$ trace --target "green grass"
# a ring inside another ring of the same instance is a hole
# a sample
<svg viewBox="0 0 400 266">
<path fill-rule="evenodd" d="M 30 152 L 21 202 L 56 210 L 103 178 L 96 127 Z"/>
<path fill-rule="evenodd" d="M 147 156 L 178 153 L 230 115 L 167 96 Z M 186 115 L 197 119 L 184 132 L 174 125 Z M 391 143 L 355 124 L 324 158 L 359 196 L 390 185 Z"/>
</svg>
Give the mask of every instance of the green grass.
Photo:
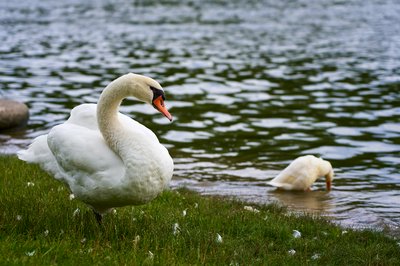
<svg viewBox="0 0 400 266">
<path fill-rule="evenodd" d="M 66 186 L 47 175 L 35 165 L 29 165 L 14 158 L 2 156 L 0 160 L 0 265 L 80 265 L 185 265 L 189 264 L 232 265 L 400 265 L 400 247 L 397 240 L 376 232 L 348 230 L 346 234 L 343 229 L 322 219 L 308 216 L 297 217 L 276 206 L 252 206 L 258 209 L 258 214 L 244 209 L 245 203 L 218 197 L 204 197 L 192 192 L 184 190 L 166 192 L 150 203 L 143 206 L 120 208 L 104 217 L 102 226 L 98 225 L 91 210 L 79 201 L 69 199 L 69 192 Z M 292 233 L 294 229 L 302 233 L 301 238 L 293 238 Z M 222 238 L 222 244 L 215 240 L 218 233 Z M 176 223 L 180 226 L 174 235 L 174 229 Z M 288 255 L 291 249 L 297 252 L 293 255 Z M 74 216 L 74 211 L 79 208 L 80 212 Z"/>
</svg>

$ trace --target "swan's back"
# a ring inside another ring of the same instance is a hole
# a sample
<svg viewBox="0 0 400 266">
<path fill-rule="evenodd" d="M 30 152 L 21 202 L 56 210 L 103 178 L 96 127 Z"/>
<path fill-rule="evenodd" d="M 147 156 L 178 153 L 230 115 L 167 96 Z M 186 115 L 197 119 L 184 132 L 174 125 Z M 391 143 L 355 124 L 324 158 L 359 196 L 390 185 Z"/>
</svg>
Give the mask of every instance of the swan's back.
<svg viewBox="0 0 400 266">
<path fill-rule="evenodd" d="M 320 158 L 318 158 L 312 155 L 305 155 L 297 158 L 292 162 L 277 176 L 269 182 L 270 185 L 287 190 L 304 190 L 308 188 L 321 176 L 327 174 L 322 172 L 321 171 L 321 165 L 324 165 L 326 162 Z"/>
</svg>

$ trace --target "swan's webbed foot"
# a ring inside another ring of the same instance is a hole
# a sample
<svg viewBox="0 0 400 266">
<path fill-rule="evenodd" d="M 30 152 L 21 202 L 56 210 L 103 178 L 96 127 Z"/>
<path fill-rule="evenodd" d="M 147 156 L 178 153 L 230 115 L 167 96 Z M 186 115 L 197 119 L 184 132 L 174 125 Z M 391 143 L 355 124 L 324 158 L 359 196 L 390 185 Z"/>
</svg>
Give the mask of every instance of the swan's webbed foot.
<svg viewBox="0 0 400 266">
<path fill-rule="evenodd" d="M 101 224 L 102 226 L 102 215 L 94 210 L 93 211 L 94 215 L 95 215 L 96 220 L 100 226 Z"/>
</svg>

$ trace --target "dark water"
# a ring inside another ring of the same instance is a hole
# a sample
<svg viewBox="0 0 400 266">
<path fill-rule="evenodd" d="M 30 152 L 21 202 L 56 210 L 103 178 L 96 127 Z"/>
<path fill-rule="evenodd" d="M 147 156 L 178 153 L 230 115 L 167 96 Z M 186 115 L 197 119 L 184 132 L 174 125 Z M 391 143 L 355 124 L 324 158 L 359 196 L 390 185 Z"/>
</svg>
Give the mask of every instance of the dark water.
<svg viewBox="0 0 400 266">
<path fill-rule="evenodd" d="M 30 106 L 31 119 L 27 129 L 0 133 L 0 153 L 12 153 L 28 145 L 34 137 L 47 132 L 53 126 L 66 120 L 72 107 L 85 102 L 96 102 L 101 90 L 113 79 L 127 72 L 133 72 L 150 76 L 158 80 L 167 91 L 167 105 L 176 120 L 171 124 L 151 107 L 130 100 L 120 109 L 153 130 L 168 148 L 175 162 L 174 186 L 185 186 L 207 194 L 235 195 L 245 199 L 263 202 L 277 201 L 297 210 L 325 213 L 344 225 L 400 227 L 400 2 L 392 0 L 362 1 L 317 0 L 285 1 L 144 1 L 36 1 L 0 1 L 0 91 L 3 96 L 25 102 Z M 293 159 L 304 154 L 313 154 L 331 160 L 336 174 L 333 191 L 326 194 L 323 182 L 317 182 L 312 193 L 277 193 L 265 184 Z"/>
</svg>

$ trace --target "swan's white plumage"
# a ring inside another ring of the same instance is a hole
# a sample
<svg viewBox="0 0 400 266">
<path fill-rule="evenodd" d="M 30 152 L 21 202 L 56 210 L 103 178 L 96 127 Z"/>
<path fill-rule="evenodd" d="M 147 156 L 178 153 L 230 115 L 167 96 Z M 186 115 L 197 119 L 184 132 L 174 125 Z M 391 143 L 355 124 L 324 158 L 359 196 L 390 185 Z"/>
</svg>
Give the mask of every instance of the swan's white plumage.
<svg viewBox="0 0 400 266">
<path fill-rule="evenodd" d="M 102 95 L 103 99 L 97 104 L 82 104 L 72 109 L 70 118 L 64 123 L 53 127 L 49 133 L 35 139 L 28 149 L 18 153 L 19 159 L 32 163 L 37 163 L 45 170 L 68 185 L 75 197 L 90 205 L 99 213 L 104 213 L 113 207 L 142 204 L 151 200 L 167 187 L 173 173 L 173 162 L 166 148 L 160 144 L 154 133 L 144 126 L 125 115 L 117 112 L 119 104 L 123 98 L 132 95 L 151 104 L 151 98 L 146 90 L 150 90 L 149 86 L 160 87 L 158 83 L 146 77 L 133 74 L 127 74 L 112 82 L 105 90 Z M 97 117 L 100 108 L 104 108 L 104 117 Z M 99 125 L 103 126 L 103 130 L 99 131 Z"/>
<path fill-rule="evenodd" d="M 286 190 L 308 190 L 317 179 L 322 176 L 325 176 L 327 181 L 327 187 L 330 188 L 330 183 L 333 178 L 333 170 L 331 164 L 327 161 L 316 157 L 312 155 L 305 155 L 297 158 L 292 162 L 277 176 L 267 184 Z"/>
</svg>

